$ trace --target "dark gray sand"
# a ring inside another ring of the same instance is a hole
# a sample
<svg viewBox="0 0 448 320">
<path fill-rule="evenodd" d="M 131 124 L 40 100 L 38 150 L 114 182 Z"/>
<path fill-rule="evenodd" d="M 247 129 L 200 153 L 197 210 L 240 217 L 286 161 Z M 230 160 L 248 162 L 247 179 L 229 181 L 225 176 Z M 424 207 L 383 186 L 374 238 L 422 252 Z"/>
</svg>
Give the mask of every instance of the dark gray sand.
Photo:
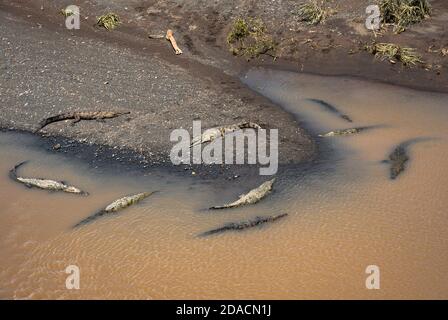
<svg viewBox="0 0 448 320">
<path fill-rule="evenodd" d="M 82 121 L 74 125 L 69 122 L 59 122 L 44 128 L 39 134 L 66 137 L 85 143 L 135 151 L 140 154 L 153 165 L 170 165 L 169 153 L 173 143 L 168 140 L 172 129 L 183 128 L 191 130 L 193 120 L 202 120 L 203 128 L 235 123 L 245 120 L 256 122 L 267 128 L 279 128 L 280 152 L 280 163 L 299 163 L 311 157 L 316 149 L 309 136 L 298 125 L 293 117 L 251 91 L 234 78 L 215 68 L 189 59 L 185 54 L 177 65 L 161 58 L 165 51 L 170 54 L 169 48 L 159 45 L 151 52 L 151 42 L 133 43 L 127 47 L 125 43 L 126 34 L 116 33 L 117 40 L 108 38 L 111 33 L 88 26 L 87 30 L 69 31 L 62 26 L 64 20 L 56 16 L 59 24 L 31 16 L 19 14 L 13 10 L 0 7 L 1 72 L 0 77 L 0 128 L 33 131 L 43 118 L 64 112 L 98 110 L 131 111 L 131 114 L 102 122 Z"/>
</svg>

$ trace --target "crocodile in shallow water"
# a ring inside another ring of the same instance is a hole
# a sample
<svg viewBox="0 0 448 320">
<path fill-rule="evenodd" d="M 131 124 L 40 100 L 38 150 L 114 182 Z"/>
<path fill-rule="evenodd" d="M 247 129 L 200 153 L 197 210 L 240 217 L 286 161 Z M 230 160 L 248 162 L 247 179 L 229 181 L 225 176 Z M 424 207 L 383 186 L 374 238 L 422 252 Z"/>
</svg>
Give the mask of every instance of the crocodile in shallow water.
<svg viewBox="0 0 448 320">
<path fill-rule="evenodd" d="M 337 115 L 341 118 L 349 122 L 353 122 L 351 118 L 348 116 L 342 113 L 334 106 L 327 102 L 320 99 L 316 99 L 312 98 L 314 99 L 307 99 L 307 100 L 315 103 L 318 104 L 324 108 L 328 111 L 333 113 Z"/>
<path fill-rule="evenodd" d="M 25 161 L 18 164 L 12 169 L 11 169 L 9 174 L 11 179 L 23 184 L 30 188 L 34 187 L 45 190 L 54 191 L 59 191 L 76 194 L 83 195 L 88 195 L 88 193 L 83 191 L 76 187 L 68 185 L 64 182 L 40 178 L 27 178 L 21 177 L 17 175 L 17 169 L 28 161 Z"/>
<path fill-rule="evenodd" d="M 415 143 L 430 140 L 434 140 L 438 138 L 429 138 L 423 137 L 421 138 L 417 138 L 405 141 L 396 146 L 393 150 L 389 155 L 387 160 L 383 160 L 382 163 L 390 164 L 390 179 L 395 180 L 406 168 L 406 163 L 409 161 L 408 148 L 410 145 Z"/>
<path fill-rule="evenodd" d="M 228 223 L 221 227 L 214 229 L 210 230 L 200 234 L 199 236 L 207 236 L 228 231 L 240 231 L 262 225 L 263 224 L 274 222 L 288 215 L 287 213 L 277 215 L 273 216 L 261 217 L 257 217 L 253 220 L 248 220 L 248 221 Z"/>
<path fill-rule="evenodd" d="M 248 204 L 254 204 L 258 202 L 270 193 L 273 187 L 274 181 L 275 183 L 275 178 L 265 182 L 258 187 L 250 191 L 246 194 L 240 195 L 239 199 L 231 203 L 225 205 L 212 207 L 209 209 L 223 209 L 237 207 Z"/>
<path fill-rule="evenodd" d="M 357 134 L 364 131 L 375 128 L 379 127 L 377 126 L 367 126 L 363 127 L 359 127 L 344 129 L 331 131 L 324 134 L 317 135 L 320 137 L 326 137 L 343 136 Z"/>
<path fill-rule="evenodd" d="M 78 227 L 85 224 L 89 223 L 105 215 L 112 214 L 122 210 L 130 206 L 139 202 L 153 194 L 158 191 L 154 191 L 152 192 L 145 192 L 137 194 L 124 197 L 114 201 L 103 209 L 92 215 L 86 218 L 75 225 L 74 228 Z"/>
</svg>

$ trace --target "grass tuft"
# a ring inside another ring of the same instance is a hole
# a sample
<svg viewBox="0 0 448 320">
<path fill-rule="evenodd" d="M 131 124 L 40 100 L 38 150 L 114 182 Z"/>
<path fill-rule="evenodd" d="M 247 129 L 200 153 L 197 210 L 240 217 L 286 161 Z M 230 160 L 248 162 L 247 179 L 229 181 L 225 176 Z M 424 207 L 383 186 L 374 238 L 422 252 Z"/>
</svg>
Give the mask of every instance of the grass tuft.
<svg viewBox="0 0 448 320">
<path fill-rule="evenodd" d="M 404 31 L 409 25 L 421 22 L 421 21 L 430 16 L 431 12 L 431 6 L 427 0 L 379 0 L 379 5 L 383 23 L 388 23 L 394 25 L 394 30 L 396 33 L 400 33 Z"/>
<path fill-rule="evenodd" d="M 249 26 L 248 22 L 244 19 L 243 18 L 239 18 L 235 20 L 231 30 L 229 33 L 227 37 L 227 42 L 230 43 L 234 43 L 234 42 L 242 40 L 249 35 Z"/>
<path fill-rule="evenodd" d="M 311 25 L 316 25 L 320 23 L 324 23 L 327 18 L 332 15 L 335 11 L 329 8 L 324 5 L 324 1 L 311 0 L 299 6 L 298 11 L 298 15 L 300 16 L 301 20 L 306 22 Z"/>
<path fill-rule="evenodd" d="M 448 56 L 448 48 L 442 48 L 441 50 L 441 54 L 443 57 Z"/>
<path fill-rule="evenodd" d="M 97 25 L 98 25 L 107 29 L 107 30 L 111 30 L 117 27 L 120 23 L 120 19 L 118 15 L 114 13 L 109 13 L 99 17 L 97 21 Z"/>
<path fill-rule="evenodd" d="M 255 18 L 237 18 L 234 22 L 230 31 L 227 36 L 227 43 L 229 44 L 230 50 L 234 55 L 245 56 L 248 60 L 260 56 L 258 55 L 267 54 L 275 58 L 276 44 L 267 32 L 266 27 L 261 19 Z"/>
<path fill-rule="evenodd" d="M 418 63 L 423 63 L 422 59 L 416 52 L 414 48 L 405 47 L 401 47 L 396 44 L 390 43 L 372 43 L 371 45 L 367 45 L 366 48 L 367 51 L 375 55 L 378 59 L 385 60 L 389 60 L 389 62 L 394 63 L 398 60 L 404 65 L 407 66 L 414 65 Z"/>
<path fill-rule="evenodd" d="M 66 17 L 66 18 L 75 14 L 74 12 L 68 9 L 61 9 L 60 13 Z"/>
</svg>

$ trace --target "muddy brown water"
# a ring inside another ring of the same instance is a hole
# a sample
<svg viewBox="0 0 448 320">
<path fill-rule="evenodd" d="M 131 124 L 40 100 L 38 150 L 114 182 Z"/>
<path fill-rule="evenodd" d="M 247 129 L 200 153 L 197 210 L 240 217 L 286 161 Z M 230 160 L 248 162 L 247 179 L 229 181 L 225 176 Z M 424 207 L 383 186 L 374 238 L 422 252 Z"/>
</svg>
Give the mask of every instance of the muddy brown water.
<svg viewBox="0 0 448 320">
<path fill-rule="evenodd" d="M 257 205 L 227 211 L 207 212 L 204 208 L 230 201 L 243 191 L 238 181 L 230 182 L 227 189 L 156 171 L 141 175 L 112 172 L 99 174 L 96 169 L 66 157 L 47 153 L 35 147 L 35 137 L 1 132 L 0 191 L 0 298 L 34 299 L 113 298 L 165 299 L 234 298 L 258 299 L 335 298 L 448 298 L 448 219 L 447 215 L 448 165 L 447 95 L 419 92 L 386 85 L 341 78 L 321 77 L 253 68 L 243 79 L 247 84 L 297 116 L 315 134 L 342 128 L 369 125 L 384 125 L 350 137 L 324 138 L 325 152 L 318 170 L 300 175 L 283 173 L 275 185 L 275 192 Z M 10 180 L 7 173 L 15 163 L 30 160 L 19 172 L 22 176 L 39 176 L 67 181 L 92 193 L 86 197 L 29 189 Z M 161 192 L 114 216 L 101 218 L 74 231 L 72 226 L 120 196 L 147 190 L 157 190 Z M 243 232 L 231 232 L 200 238 L 197 234 L 225 223 L 286 212 L 289 216 L 273 224 Z M 393 181 L 389 179 L 388 166 L 381 163 L 398 143 L 418 137 L 434 137 L 409 146 L 410 159 L 406 171 Z M 65 267 L 76 264 L 80 269 L 80 290 L 67 290 Z M 380 272 L 380 290 L 366 290 L 367 265 L 378 265 Z M 306 99 L 321 99 L 334 105 L 354 120 L 348 123 Z"/>
</svg>

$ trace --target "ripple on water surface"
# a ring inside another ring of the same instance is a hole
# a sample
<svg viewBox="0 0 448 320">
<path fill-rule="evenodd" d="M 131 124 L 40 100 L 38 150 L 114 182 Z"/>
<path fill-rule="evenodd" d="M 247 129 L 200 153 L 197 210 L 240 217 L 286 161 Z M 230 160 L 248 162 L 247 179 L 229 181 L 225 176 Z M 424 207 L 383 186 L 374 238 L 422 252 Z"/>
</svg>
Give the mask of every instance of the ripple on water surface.
<svg viewBox="0 0 448 320">
<path fill-rule="evenodd" d="M 448 159 L 446 95 L 414 91 L 387 85 L 330 77 L 321 77 L 253 68 L 243 79 L 247 84 L 298 117 L 315 135 L 333 130 L 359 126 L 382 125 L 378 128 L 347 137 L 322 138 L 329 153 L 320 159 L 315 166 L 305 172 L 289 169 L 279 176 L 271 195 L 256 205 L 211 213 L 204 208 L 234 200 L 244 190 L 237 179 L 224 188 L 164 173 L 155 173 L 146 177 L 121 174 L 99 174 L 93 169 L 81 163 L 45 153 L 32 147 L 35 138 L 4 133 L 0 135 L 1 160 L 0 198 L 6 205 L 0 209 L 0 298 L 330 298 L 447 298 L 448 281 L 445 275 L 448 268 L 447 206 L 448 176 L 446 169 Z M 28 158 L 31 162 L 19 172 L 27 176 L 40 176 L 67 181 L 90 192 L 92 196 L 84 197 L 28 189 L 8 179 L 6 174 L 13 165 Z M 162 190 L 138 204 L 110 217 L 104 217 L 74 230 L 73 225 L 123 195 L 153 190 Z M 196 237 L 199 233 L 231 222 L 285 212 L 290 216 L 275 223 L 243 232 L 230 232 L 208 237 Z M 389 180 L 389 165 L 381 163 L 400 142 L 420 137 L 438 138 L 411 144 L 407 150 L 410 159 L 404 172 L 395 180 Z M 372 263 L 381 268 L 382 291 L 365 290 L 365 268 Z M 69 264 L 79 265 L 81 272 L 81 291 L 65 290 L 66 269 Z M 322 99 L 353 119 L 351 124 L 308 99 Z"/>
</svg>

